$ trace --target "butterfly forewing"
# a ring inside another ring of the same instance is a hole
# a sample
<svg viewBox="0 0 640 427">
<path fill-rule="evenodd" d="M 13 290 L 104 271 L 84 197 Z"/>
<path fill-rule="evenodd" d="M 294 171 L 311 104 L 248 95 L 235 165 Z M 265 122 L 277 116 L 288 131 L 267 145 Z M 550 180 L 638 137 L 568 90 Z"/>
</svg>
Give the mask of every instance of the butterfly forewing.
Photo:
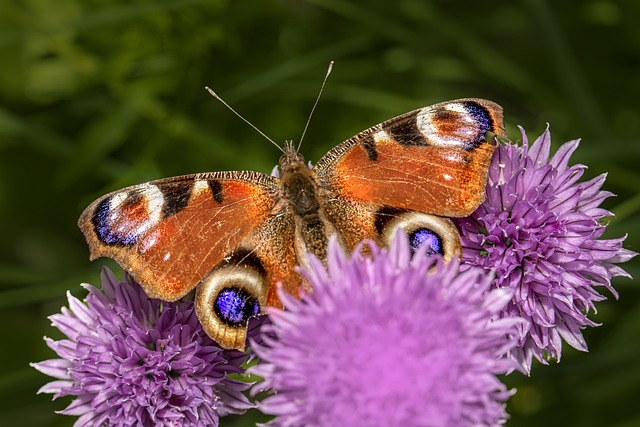
<svg viewBox="0 0 640 427">
<path fill-rule="evenodd" d="M 478 99 L 465 99 L 438 104 L 410 112 L 368 129 L 331 150 L 319 161 L 315 168 L 320 185 L 343 199 L 420 211 L 448 217 L 458 217 L 467 215 L 474 211 L 483 200 L 488 168 L 495 147 L 484 138 L 488 132 L 504 136 L 501 107 L 492 102 Z"/>
<path fill-rule="evenodd" d="M 220 172 L 184 176 L 160 180 L 126 188 L 106 195 L 95 201 L 84 211 L 79 220 L 79 225 L 89 244 L 92 259 L 103 256 L 113 258 L 142 285 L 149 296 L 171 301 L 178 299 L 196 286 L 202 277 L 230 253 L 268 217 L 273 214 L 277 200 L 277 182 L 273 177 L 255 172 Z"/>
</svg>

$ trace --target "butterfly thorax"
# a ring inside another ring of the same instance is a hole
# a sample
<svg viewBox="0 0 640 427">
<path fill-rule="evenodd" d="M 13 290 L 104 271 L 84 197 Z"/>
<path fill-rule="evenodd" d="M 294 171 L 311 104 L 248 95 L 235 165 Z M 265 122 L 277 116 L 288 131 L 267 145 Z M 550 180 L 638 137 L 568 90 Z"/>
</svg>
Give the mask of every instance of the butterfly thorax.
<svg viewBox="0 0 640 427">
<path fill-rule="evenodd" d="M 304 160 L 298 153 L 289 154 L 285 153 L 280 160 L 281 175 L 281 181 L 284 197 L 291 205 L 296 215 L 303 216 L 316 214 L 321 207 L 317 198 L 317 185 L 314 172 L 305 165 Z"/>
</svg>

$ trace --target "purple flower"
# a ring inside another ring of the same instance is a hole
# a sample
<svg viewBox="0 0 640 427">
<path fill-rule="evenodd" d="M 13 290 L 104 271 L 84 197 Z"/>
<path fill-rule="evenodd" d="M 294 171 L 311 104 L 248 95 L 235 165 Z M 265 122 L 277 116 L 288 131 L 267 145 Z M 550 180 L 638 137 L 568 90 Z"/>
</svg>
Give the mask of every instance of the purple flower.
<svg viewBox="0 0 640 427">
<path fill-rule="evenodd" d="M 277 415 L 273 422 L 280 426 L 476 426 L 501 424 L 506 418 L 504 403 L 512 393 L 495 376 L 513 370 L 517 363 L 507 358 L 498 359 L 516 344 L 515 329 L 518 319 L 491 320 L 492 314 L 498 312 L 513 297 L 513 291 L 500 289 L 489 291 L 490 277 L 474 269 L 458 275 L 456 262 L 444 265 L 439 258 L 420 255 L 411 260 L 408 239 L 400 232 L 387 251 L 372 247 L 373 257 L 354 255 L 350 260 L 333 240 L 328 253 L 328 271 L 316 258 L 311 258 L 309 270 L 304 273 L 314 290 L 297 300 L 281 292 L 287 310 L 271 312 L 271 325 L 265 326 L 264 345 L 254 347 L 262 362 L 250 370 L 266 380 L 254 386 L 253 393 L 267 388 L 275 393 L 258 404 L 263 412 Z"/>
<path fill-rule="evenodd" d="M 42 387 L 39 392 L 54 393 L 54 399 L 68 395 L 76 396 L 72 403 L 60 413 L 79 417 L 74 426 L 103 426 L 162 425 L 217 426 L 219 416 L 231 413 L 241 413 L 252 406 L 242 393 L 250 384 L 228 378 L 227 374 L 244 372 L 240 365 L 249 357 L 240 352 L 223 350 L 204 333 L 196 317 L 192 302 L 168 303 L 148 298 L 140 287 L 128 278 L 123 282 L 118 281 L 108 269 L 102 272 L 102 291 L 90 285 L 83 285 L 89 292 L 85 304 L 68 294 L 69 308 L 63 307 L 61 313 L 51 316 L 52 324 L 69 338 L 58 341 L 45 338 L 47 343 L 60 357 L 31 365 L 41 372 L 58 379 Z"/>
<path fill-rule="evenodd" d="M 496 273 L 493 288 L 510 289 L 515 291 L 514 297 L 500 315 L 504 317 L 521 317 L 527 321 L 519 326 L 520 343 L 511 354 L 526 370 L 530 370 L 533 357 L 545 364 L 550 357 L 560 360 L 562 339 L 574 348 L 585 351 L 588 349 L 581 332 L 584 327 L 597 325 L 586 316 L 591 310 L 595 311 L 594 302 L 605 299 L 596 289 L 602 286 L 618 297 L 611 285 L 611 277 L 629 275 L 615 264 L 627 261 L 637 254 L 622 248 L 624 237 L 615 239 L 600 239 L 605 230 L 604 219 L 613 215 L 598 205 L 612 194 L 600 189 L 605 180 L 605 174 L 588 181 L 578 182 L 586 167 L 582 165 L 568 166 L 570 156 L 578 146 L 579 140 L 566 142 L 549 160 L 551 140 L 548 129 L 530 146 L 522 128 L 522 146 L 510 144 L 498 146 L 490 169 L 486 200 L 470 217 L 455 220 L 461 231 L 463 253 L 461 269 L 475 267 Z"/>
</svg>

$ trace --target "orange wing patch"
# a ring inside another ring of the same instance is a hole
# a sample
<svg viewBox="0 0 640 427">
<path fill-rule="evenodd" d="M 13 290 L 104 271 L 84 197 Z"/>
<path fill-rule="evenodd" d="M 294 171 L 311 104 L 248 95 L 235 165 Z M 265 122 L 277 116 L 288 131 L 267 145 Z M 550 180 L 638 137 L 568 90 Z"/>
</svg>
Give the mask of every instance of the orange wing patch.
<svg viewBox="0 0 640 427">
<path fill-rule="evenodd" d="M 340 196 L 350 199 L 453 217 L 469 215 L 484 199 L 484 187 L 487 175 L 487 169 L 490 162 L 494 147 L 486 143 L 470 152 L 466 152 L 452 148 L 415 146 L 402 147 L 390 138 L 376 141 L 377 161 L 371 161 L 366 150 L 360 146 L 356 146 L 340 160 L 333 175 L 333 185 Z"/>
</svg>

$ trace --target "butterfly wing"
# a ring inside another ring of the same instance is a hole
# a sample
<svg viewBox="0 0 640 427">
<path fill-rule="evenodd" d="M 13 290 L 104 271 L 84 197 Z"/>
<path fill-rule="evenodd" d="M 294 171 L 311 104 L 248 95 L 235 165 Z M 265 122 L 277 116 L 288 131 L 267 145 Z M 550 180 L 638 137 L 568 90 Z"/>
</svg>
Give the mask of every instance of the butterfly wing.
<svg viewBox="0 0 640 427">
<path fill-rule="evenodd" d="M 149 296 L 169 301 L 177 300 L 195 287 L 204 288 L 208 279 L 215 276 L 219 282 L 228 281 L 226 277 L 241 277 L 236 288 L 244 287 L 243 277 L 251 270 L 257 277 L 250 293 L 259 308 L 265 305 L 281 306 L 274 284 L 281 282 L 286 290 L 296 296 L 300 282 L 294 270 L 296 259 L 291 242 L 293 238 L 293 222 L 289 213 L 280 201 L 278 182 L 276 178 L 255 172 L 218 172 L 183 176 L 159 180 L 118 190 L 94 201 L 82 214 L 78 223 L 88 242 L 91 259 L 103 256 L 113 258 L 141 284 Z M 223 313 L 211 309 L 206 313 L 215 319 L 199 317 L 208 334 L 226 348 L 244 348 L 246 321 L 227 324 L 224 315 L 237 317 L 239 313 Z M 234 294 L 247 300 L 247 292 Z M 211 305 L 214 301 L 204 301 L 203 305 Z"/>
<path fill-rule="evenodd" d="M 504 137 L 502 107 L 492 102 L 479 99 L 462 99 L 437 104 L 407 113 L 370 128 L 337 146 L 326 154 L 314 167 L 319 183 L 331 196 L 326 203 L 328 214 L 343 233 L 349 245 L 365 238 L 374 238 L 379 220 L 375 215 L 380 209 L 413 210 L 446 217 L 459 217 L 469 215 L 484 201 L 488 169 L 495 147 L 486 140 L 487 131 Z"/>
</svg>

